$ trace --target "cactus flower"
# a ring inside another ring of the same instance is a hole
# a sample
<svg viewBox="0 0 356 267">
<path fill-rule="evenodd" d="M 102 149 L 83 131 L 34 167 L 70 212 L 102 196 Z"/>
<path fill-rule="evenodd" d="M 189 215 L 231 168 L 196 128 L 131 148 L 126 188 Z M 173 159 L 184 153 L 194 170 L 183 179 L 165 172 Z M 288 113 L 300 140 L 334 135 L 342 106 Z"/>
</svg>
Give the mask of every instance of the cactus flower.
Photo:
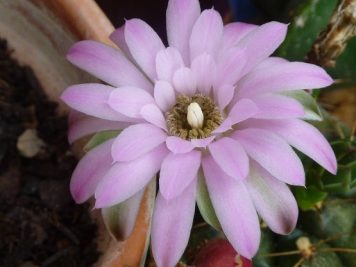
<svg viewBox="0 0 356 267">
<path fill-rule="evenodd" d="M 329 144 L 318 130 L 303 120 L 305 113 L 303 105 L 293 98 L 286 95 L 287 91 L 328 87 L 333 81 L 322 68 L 308 63 L 288 61 L 271 55 L 286 37 L 287 25 L 277 22 L 270 22 L 259 26 L 242 23 L 232 23 L 224 26 L 221 16 L 213 9 L 201 10 L 198 0 L 169 0 L 167 12 L 167 47 L 153 29 L 141 19 L 129 19 L 109 37 L 120 49 L 90 40 L 78 42 L 70 50 L 67 57 L 70 62 L 105 82 L 74 85 L 66 89 L 61 97 L 66 104 L 76 111 L 70 120 L 69 138 L 72 142 L 88 134 L 109 130 L 121 130 L 117 137 L 110 139 L 91 150 L 79 163 L 73 174 L 70 191 L 77 202 L 82 203 L 94 195 L 96 208 L 106 208 L 139 196 L 148 183 L 159 173 L 159 191 L 156 198 L 152 221 L 151 246 L 157 265 L 161 267 L 171 267 L 179 260 L 188 242 L 198 196 L 198 176 L 202 178 L 221 228 L 236 251 L 250 260 L 258 250 L 260 239 L 259 215 L 274 232 L 285 235 L 295 227 L 298 215 L 298 207 L 288 185 L 305 186 L 305 176 L 303 165 L 292 147 L 304 153 L 332 173 L 336 173 L 336 162 L 334 154 Z"/>
</svg>

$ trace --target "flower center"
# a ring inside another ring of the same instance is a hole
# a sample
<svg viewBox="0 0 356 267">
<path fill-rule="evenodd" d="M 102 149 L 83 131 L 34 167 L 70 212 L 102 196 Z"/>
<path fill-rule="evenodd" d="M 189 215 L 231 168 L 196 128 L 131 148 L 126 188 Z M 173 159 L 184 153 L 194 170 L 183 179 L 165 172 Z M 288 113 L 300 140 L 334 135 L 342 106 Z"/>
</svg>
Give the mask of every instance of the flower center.
<svg viewBox="0 0 356 267">
<path fill-rule="evenodd" d="M 177 101 L 173 108 L 168 112 L 166 114 L 166 119 L 169 132 L 172 135 L 180 137 L 186 140 L 209 137 L 212 131 L 216 129 L 222 122 L 223 118 L 219 110 L 211 98 L 200 94 L 197 94 L 191 97 L 183 95 L 177 97 Z"/>
</svg>

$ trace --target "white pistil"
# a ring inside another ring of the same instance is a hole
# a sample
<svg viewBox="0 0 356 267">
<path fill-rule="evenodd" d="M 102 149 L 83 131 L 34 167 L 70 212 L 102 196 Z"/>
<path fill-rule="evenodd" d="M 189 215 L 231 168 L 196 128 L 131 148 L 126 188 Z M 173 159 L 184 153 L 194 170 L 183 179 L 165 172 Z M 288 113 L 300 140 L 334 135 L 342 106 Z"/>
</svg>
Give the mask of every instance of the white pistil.
<svg viewBox="0 0 356 267">
<path fill-rule="evenodd" d="M 203 127 L 204 121 L 204 115 L 201 108 L 198 103 L 194 102 L 193 102 L 188 106 L 187 111 L 187 120 L 190 126 L 194 129 L 200 129 Z"/>
</svg>

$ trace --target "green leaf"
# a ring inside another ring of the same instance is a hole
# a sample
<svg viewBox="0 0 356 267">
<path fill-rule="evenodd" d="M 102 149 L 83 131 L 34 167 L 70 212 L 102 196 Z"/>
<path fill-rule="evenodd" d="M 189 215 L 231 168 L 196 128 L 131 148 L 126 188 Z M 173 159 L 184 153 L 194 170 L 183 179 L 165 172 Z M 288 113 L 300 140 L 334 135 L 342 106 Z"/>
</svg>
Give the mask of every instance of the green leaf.
<svg viewBox="0 0 356 267">
<path fill-rule="evenodd" d="M 310 50 L 319 33 L 325 29 L 334 10 L 339 0 L 308 0 L 301 5 L 294 13 L 295 15 L 290 25 L 286 39 L 277 51 L 277 55 L 291 60 L 297 60 L 302 61 Z"/>
<path fill-rule="evenodd" d="M 298 187 L 294 188 L 295 197 L 296 197 L 299 207 L 303 210 L 313 209 L 317 203 L 322 201 L 327 197 L 327 193 L 321 191 L 316 188 L 316 187 L 312 186 L 308 186 L 308 188 Z"/>
<path fill-rule="evenodd" d="M 203 175 L 202 171 L 199 171 L 198 178 L 197 202 L 198 207 L 201 214 L 204 220 L 213 227 L 218 230 L 222 229 L 221 228 L 219 221 L 215 213 L 215 211 L 212 205 L 205 181 L 204 175 Z"/>
<path fill-rule="evenodd" d="M 352 81 L 352 82 L 356 82 L 356 37 L 353 37 L 347 44 L 346 48 L 336 61 L 335 67 L 331 67 L 327 69 L 328 71 L 334 78 L 339 79 L 348 79 Z"/>
<path fill-rule="evenodd" d="M 88 142 L 85 146 L 84 149 L 86 152 L 103 143 L 108 140 L 117 136 L 120 132 L 121 131 L 104 131 L 102 132 L 96 133 Z"/>
<path fill-rule="evenodd" d="M 299 102 L 304 106 L 305 113 L 305 117 L 303 117 L 307 120 L 311 120 L 320 121 L 323 119 L 321 111 L 315 99 L 310 94 L 303 90 L 296 90 L 292 91 L 287 91 L 281 94 L 291 97 L 295 99 Z"/>
</svg>

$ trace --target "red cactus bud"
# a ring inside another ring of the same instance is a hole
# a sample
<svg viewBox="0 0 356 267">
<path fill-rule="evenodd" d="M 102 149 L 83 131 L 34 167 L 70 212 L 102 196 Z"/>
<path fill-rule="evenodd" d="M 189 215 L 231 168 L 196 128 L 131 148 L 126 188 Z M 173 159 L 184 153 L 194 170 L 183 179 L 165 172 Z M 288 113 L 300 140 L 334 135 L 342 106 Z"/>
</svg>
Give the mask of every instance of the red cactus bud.
<svg viewBox="0 0 356 267">
<path fill-rule="evenodd" d="M 238 254 L 230 244 L 227 240 L 221 239 L 217 239 L 208 242 L 197 254 L 194 263 L 194 267 L 252 267 L 252 262 Z"/>
</svg>

